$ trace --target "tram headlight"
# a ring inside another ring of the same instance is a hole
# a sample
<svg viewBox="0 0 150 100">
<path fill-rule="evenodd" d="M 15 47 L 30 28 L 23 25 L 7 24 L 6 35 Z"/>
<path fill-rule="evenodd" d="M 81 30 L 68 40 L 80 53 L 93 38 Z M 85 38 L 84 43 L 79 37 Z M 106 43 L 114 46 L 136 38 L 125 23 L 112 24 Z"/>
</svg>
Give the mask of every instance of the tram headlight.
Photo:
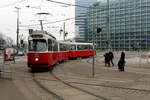
<svg viewBox="0 0 150 100">
<path fill-rule="evenodd" d="M 38 61 L 40 59 L 36 58 L 35 57 L 35 61 Z"/>
</svg>

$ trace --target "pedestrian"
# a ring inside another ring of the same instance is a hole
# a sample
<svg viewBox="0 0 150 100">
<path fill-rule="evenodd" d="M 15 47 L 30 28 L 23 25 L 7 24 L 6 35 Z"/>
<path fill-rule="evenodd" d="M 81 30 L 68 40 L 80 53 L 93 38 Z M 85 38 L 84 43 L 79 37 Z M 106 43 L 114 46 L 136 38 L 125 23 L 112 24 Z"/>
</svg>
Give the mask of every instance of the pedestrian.
<svg viewBox="0 0 150 100">
<path fill-rule="evenodd" d="M 113 66 L 114 66 L 113 59 L 114 57 L 113 52 L 109 51 L 109 55 L 110 61 L 112 65 Z"/>
<path fill-rule="evenodd" d="M 105 53 L 104 55 L 105 59 L 105 68 L 108 64 L 108 67 L 110 67 L 110 60 L 109 53 Z"/>
<path fill-rule="evenodd" d="M 118 70 L 120 71 L 124 71 L 125 61 L 125 53 L 123 52 L 122 51 L 120 59 L 118 63 Z"/>
</svg>

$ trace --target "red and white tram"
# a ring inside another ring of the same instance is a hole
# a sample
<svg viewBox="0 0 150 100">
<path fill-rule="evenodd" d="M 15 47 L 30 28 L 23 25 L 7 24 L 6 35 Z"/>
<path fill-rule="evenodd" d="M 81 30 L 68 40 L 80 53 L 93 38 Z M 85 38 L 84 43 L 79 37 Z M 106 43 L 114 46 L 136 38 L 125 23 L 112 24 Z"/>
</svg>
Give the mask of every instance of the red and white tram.
<svg viewBox="0 0 150 100">
<path fill-rule="evenodd" d="M 61 62 L 68 59 L 75 59 L 81 57 L 87 57 L 92 56 L 96 54 L 96 51 L 94 50 L 93 49 L 92 43 L 81 43 L 67 42 L 63 42 L 57 41 L 55 37 L 51 35 L 47 34 L 47 32 L 43 31 L 36 31 L 30 30 L 30 34 L 28 40 L 28 45 L 29 43 L 28 50 L 28 67 L 32 68 L 30 69 L 46 67 L 51 67 L 55 64 L 59 62 Z"/>
</svg>

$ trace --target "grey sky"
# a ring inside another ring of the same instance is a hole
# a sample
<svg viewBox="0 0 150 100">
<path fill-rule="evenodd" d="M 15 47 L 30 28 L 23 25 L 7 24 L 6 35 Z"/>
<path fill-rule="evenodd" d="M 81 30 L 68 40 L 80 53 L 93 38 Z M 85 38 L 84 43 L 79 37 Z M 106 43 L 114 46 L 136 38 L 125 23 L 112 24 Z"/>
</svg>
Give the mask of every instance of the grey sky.
<svg viewBox="0 0 150 100">
<path fill-rule="evenodd" d="M 20 26 L 37 24 L 39 19 L 39 16 L 36 15 L 36 13 L 41 12 L 47 12 L 53 14 L 51 15 L 43 16 L 45 21 L 43 22 L 45 23 L 54 21 L 59 20 L 65 19 L 66 18 L 70 18 L 74 17 L 74 7 L 65 7 L 62 5 L 46 1 L 47 0 L 0 0 L 0 32 L 1 32 L 6 35 L 12 37 L 15 41 L 16 39 L 16 23 L 17 15 L 15 7 L 20 7 Z M 63 22 L 59 22 L 61 23 L 52 24 L 48 24 L 44 26 L 45 29 L 50 32 L 54 35 L 59 39 L 61 39 L 59 32 L 59 30 L 62 26 L 63 28 Z M 74 21 L 72 20 L 70 21 L 66 21 L 66 29 L 70 34 L 69 38 L 74 36 L 72 35 L 74 30 L 73 31 L 74 25 L 73 27 Z M 30 27 L 31 28 L 37 29 L 41 27 L 39 26 L 31 26 L 27 27 L 20 27 L 20 34 L 24 34 L 24 36 L 27 36 L 27 31 Z M 64 2 L 73 4 L 74 2 L 74 0 L 54 0 L 57 1 Z M 24 7 L 28 5 L 32 6 L 30 8 Z"/>
</svg>

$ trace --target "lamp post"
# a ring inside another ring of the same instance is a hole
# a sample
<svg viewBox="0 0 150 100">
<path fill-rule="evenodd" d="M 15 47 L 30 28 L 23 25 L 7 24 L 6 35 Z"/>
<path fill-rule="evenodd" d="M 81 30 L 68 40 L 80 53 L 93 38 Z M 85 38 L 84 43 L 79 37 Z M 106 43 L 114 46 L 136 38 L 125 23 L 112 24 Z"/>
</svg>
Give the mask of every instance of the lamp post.
<svg viewBox="0 0 150 100">
<path fill-rule="evenodd" d="M 107 23 L 106 21 L 107 25 L 107 38 L 108 44 L 107 45 L 107 49 L 110 50 L 112 49 L 111 44 L 110 35 L 109 26 L 110 28 L 109 23 L 109 0 L 107 0 Z"/>
<path fill-rule="evenodd" d="M 92 77 L 96 76 L 95 75 L 95 37 L 96 33 L 99 33 L 103 30 L 97 26 L 99 25 L 95 26 L 95 23 L 96 25 L 94 15 L 94 11 L 95 9 L 97 14 L 96 5 L 93 5 L 95 6 L 91 8 L 93 8 L 93 12 L 92 16 L 93 20 L 93 35 L 92 39 L 93 41 L 92 40 L 93 44 L 93 49 L 94 53 L 93 56 L 92 69 Z M 98 15 L 99 14 L 95 15 L 98 16 Z"/>
<path fill-rule="evenodd" d="M 18 7 L 14 7 L 17 9 L 17 32 L 16 30 L 17 36 L 17 41 L 16 42 L 17 46 L 17 50 L 18 52 L 19 44 L 19 10 L 22 9 Z"/>
</svg>

